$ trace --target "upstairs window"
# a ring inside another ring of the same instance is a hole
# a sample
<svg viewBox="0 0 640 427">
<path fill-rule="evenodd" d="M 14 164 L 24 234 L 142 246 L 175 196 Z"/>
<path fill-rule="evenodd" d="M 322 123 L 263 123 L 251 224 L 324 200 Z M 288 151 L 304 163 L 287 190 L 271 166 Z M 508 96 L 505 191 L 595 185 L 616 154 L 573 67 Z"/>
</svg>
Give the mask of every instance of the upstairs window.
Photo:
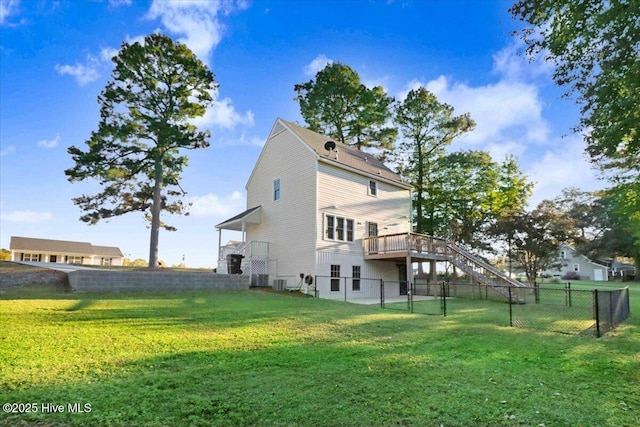
<svg viewBox="0 0 640 427">
<path fill-rule="evenodd" d="M 333 240 L 350 242 L 354 242 L 354 227 L 355 221 L 352 219 L 331 215 L 326 215 L 326 225 L 325 238 L 328 240 Z"/>
<path fill-rule="evenodd" d="M 370 180 L 369 183 L 368 194 L 371 196 L 377 196 L 377 182 L 372 180 Z"/>
<path fill-rule="evenodd" d="M 276 201 L 280 200 L 281 194 L 281 190 L 280 179 L 276 179 L 275 181 L 274 179 L 273 189 L 273 193 L 274 201 Z"/>
</svg>

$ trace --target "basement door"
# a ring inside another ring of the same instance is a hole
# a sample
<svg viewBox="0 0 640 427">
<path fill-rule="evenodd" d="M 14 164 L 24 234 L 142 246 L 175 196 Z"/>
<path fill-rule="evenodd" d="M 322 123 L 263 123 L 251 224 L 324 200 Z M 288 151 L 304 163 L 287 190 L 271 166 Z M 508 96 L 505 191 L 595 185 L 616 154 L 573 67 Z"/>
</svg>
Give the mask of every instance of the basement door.
<svg viewBox="0 0 640 427">
<path fill-rule="evenodd" d="M 399 286 L 400 292 L 398 293 L 402 296 L 403 295 L 407 295 L 408 293 L 407 273 L 407 269 L 406 265 L 402 264 L 398 264 L 397 266 L 399 271 Z"/>
</svg>

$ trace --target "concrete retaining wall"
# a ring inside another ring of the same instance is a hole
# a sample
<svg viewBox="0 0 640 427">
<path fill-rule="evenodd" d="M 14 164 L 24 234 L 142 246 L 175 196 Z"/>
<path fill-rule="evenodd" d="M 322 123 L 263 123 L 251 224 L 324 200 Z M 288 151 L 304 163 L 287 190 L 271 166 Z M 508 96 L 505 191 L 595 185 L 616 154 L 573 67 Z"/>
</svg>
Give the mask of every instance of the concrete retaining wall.
<svg viewBox="0 0 640 427">
<path fill-rule="evenodd" d="M 211 290 L 248 290 L 250 286 L 250 277 L 246 275 L 229 275 L 204 272 L 120 271 L 98 270 L 78 270 L 68 273 L 69 283 L 75 292 L 115 292 L 160 291 Z"/>
</svg>

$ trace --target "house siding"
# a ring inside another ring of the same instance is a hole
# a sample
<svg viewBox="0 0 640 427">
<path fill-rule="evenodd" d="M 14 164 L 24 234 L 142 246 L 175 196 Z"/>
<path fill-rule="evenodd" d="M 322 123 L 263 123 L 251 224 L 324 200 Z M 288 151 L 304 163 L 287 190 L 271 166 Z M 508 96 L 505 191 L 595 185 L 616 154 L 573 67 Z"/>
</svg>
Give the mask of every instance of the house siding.
<svg viewBox="0 0 640 427">
<path fill-rule="evenodd" d="M 291 132 L 283 131 L 274 135 L 267 141 L 254 170 L 247 184 L 247 207 L 261 206 L 261 224 L 248 224 L 247 229 L 247 241 L 255 240 L 269 242 L 270 259 L 269 266 L 270 279 L 287 279 L 287 286 L 295 286 L 299 281 L 299 273 L 314 275 L 314 243 L 316 232 L 316 205 L 315 201 L 317 156 Z M 276 179 L 280 179 L 280 200 L 274 200 L 273 186 Z"/>
<path fill-rule="evenodd" d="M 410 191 L 384 182 L 376 180 L 378 188 L 378 193 L 376 197 L 368 195 L 369 180 L 375 179 L 324 163 L 319 163 L 318 170 L 318 213 L 316 226 L 317 230 L 317 249 L 322 251 L 363 255 L 362 246 L 362 239 L 368 235 L 367 227 L 369 222 L 378 223 L 379 234 L 407 233 L 411 231 L 410 216 Z M 354 242 L 342 242 L 325 239 L 326 221 L 326 215 L 331 215 L 355 219 Z"/>
<path fill-rule="evenodd" d="M 585 256 L 578 253 L 571 247 L 567 245 L 562 245 L 559 250 L 560 254 L 559 260 L 564 264 L 560 268 L 546 271 L 544 273 L 548 275 L 561 278 L 567 273 L 575 271 L 575 265 L 579 266 L 577 272 L 581 278 L 589 280 L 600 281 L 604 281 L 608 280 L 608 276 L 607 267 L 594 263 Z M 565 256 L 563 258 L 562 256 L 563 251 Z"/>
<path fill-rule="evenodd" d="M 368 236 L 368 224 L 372 222 L 378 224 L 378 234 L 407 233 L 411 231 L 410 214 L 410 190 L 393 185 L 378 179 L 320 162 L 318 166 L 318 198 L 316 271 L 318 278 L 318 288 L 323 289 L 322 298 L 341 299 L 346 298 L 379 296 L 380 291 L 379 282 L 368 279 L 382 279 L 386 281 L 399 281 L 399 268 L 394 262 L 376 261 L 364 261 L 362 239 Z M 331 240 L 326 237 L 327 215 L 354 220 L 354 242 Z M 331 265 L 340 265 L 341 276 L 348 278 L 352 277 L 352 266 L 361 266 L 361 290 L 353 293 L 349 279 L 342 281 L 338 292 L 327 292 Z M 369 180 L 374 180 L 377 184 L 377 196 L 369 195 Z M 400 290 L 389 289 L 395 295 Z"/>
</svg>

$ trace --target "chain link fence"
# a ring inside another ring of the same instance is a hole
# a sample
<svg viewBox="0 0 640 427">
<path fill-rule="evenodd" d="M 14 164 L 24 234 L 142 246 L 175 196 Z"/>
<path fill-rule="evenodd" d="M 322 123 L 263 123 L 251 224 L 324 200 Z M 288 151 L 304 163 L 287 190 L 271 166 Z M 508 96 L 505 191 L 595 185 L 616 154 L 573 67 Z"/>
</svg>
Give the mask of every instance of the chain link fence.
<svg viewBox="0 0 640 427">
<path fill-rule="evenodd" d="M 527 287 L 492 286 L 469 283 L 417 281 L 412 284 L 405 301 L 389 303 L 381 290 L 381 306 L 388 309 L 405 310 L 415 313 L 445 316 L 459 314 L 475 318 L 477 322 L 484 322 L 513 327 L 544 330 L 569 334 L 594 334 L 598 337 L 617 326 L 629 316 L 629 295 L 628 288 L 611 290 L 596 290 L 572 289 L 570 282 L 563 286 L 551 285 Z M 382 282 L 380 289 L 384 289 L 386 282 Z"/>
</svg>

